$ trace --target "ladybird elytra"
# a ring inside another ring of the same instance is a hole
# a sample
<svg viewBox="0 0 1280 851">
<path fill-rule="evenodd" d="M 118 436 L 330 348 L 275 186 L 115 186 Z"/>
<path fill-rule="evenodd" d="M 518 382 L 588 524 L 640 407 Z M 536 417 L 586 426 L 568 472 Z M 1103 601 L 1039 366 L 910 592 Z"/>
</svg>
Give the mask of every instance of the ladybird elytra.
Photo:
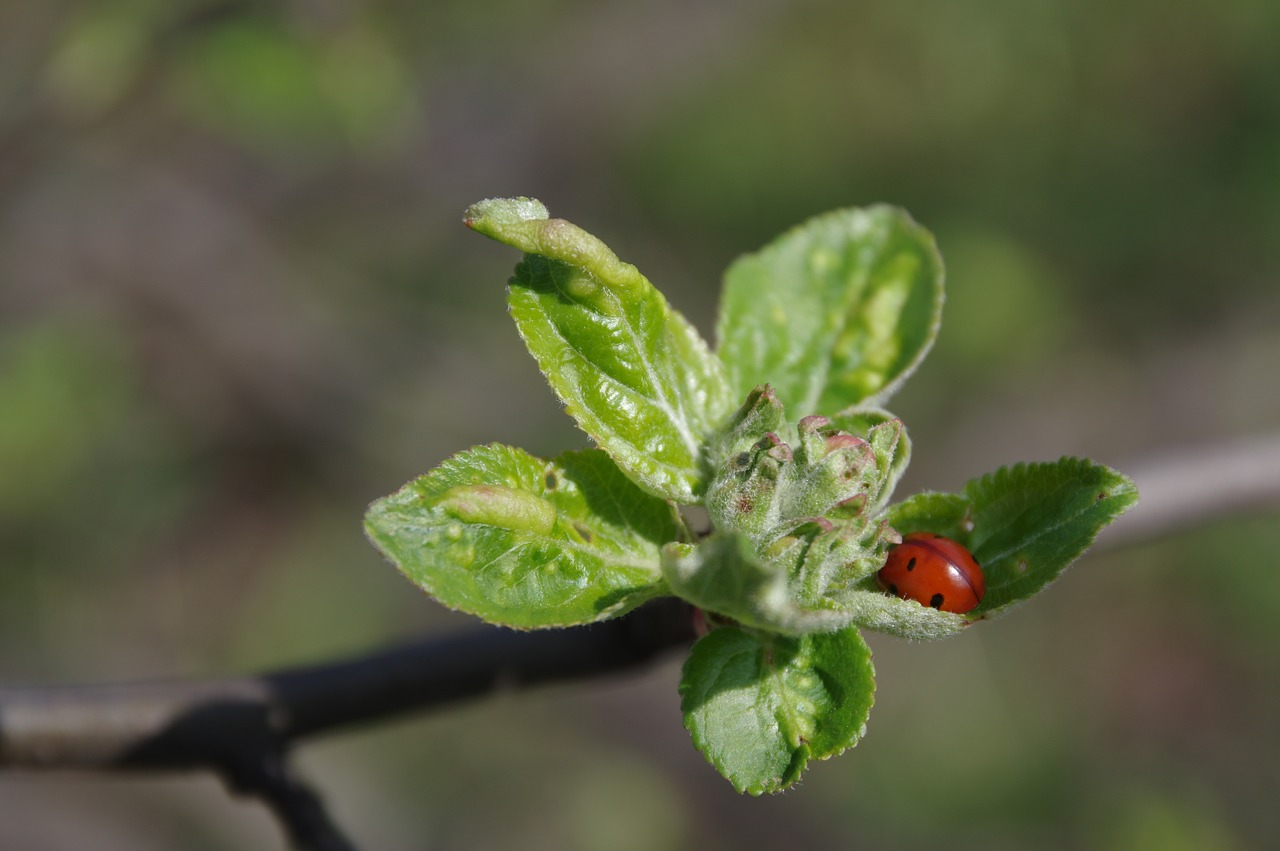
<svg viewBox="0 0 1280 851">
<path fill-rule="evenodd" d="M 964 546 L 953 540 L 928 532 L 915 532 L 904 536 L 902 543 L 891 549 L 884 566 L 877 574 L 877 582 L 882 589 L 896 596 L 944 611 L 963 614 L 977 607 L 985 593 L 985 578 L 978 562 Z"/>
</svg>

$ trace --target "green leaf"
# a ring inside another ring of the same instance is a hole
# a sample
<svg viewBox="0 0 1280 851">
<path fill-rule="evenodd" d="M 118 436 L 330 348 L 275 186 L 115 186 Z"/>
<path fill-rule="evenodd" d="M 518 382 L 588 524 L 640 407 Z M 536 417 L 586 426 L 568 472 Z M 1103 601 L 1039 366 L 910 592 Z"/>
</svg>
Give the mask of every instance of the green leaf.
<svg viewBox="0 0 1280 851">
<path fill-rule="evenodd" d="M 730 626 L 716 629 L 696 642 L 684 667 L 680 688 L 685 724 L 696 747 L 737 790 L 755 795 L 780 791 L 795 782 L 811 759 L 825 759 L 853 746 L 861 736 L 874 698 L 874 674 L 869 650 L 856 630 L 788 637 Z"/>
<path fill-rule="evenodd" d="M 752 451 L 760 440 L 770 434 L 782 441 L 794 440 L 793 430 L 786 421 L 785 413 L 772 388 L 768 384 L 752 389 L 741 406 L 725 423 L 708 448 L 707 457 L 713 471 L 719 471 L 741 453 Z"/>
<path fill-rule="evenodd" d="M 888 521 L 902 534 L 925 529 L 950 537 L 967 546 L 982 566 L 986 580 L 986 594 L 981 604 L 965 618 L 990 618 L 1037 594 L 1086 550 L 1101 530 L 1138 501 L 1138 493 L 1132 481 L 1118 472 L 1085 459 L 1063 458 L 1056 462 L 1024 464 L 1004 468 L 967 484 L 962 495 L 923 493 L 889 508 Z"/>
<path fill-rule="evenodd" d="M 830 606 L 804 608 L 798 605 L 789 586 L 789 573 L 782 563 L 763 560 L 757 556 L 749 540 L 738 533 L 714 533 L 696 545 L 673 543 L 663 548 L 662 571 L 671 592 L 701 609 L 732 619 L 744 625 L 782 633 L 793 634 L 837 630 L 851 623 L 848 615 Z"/>
<path fill-rule="evenodd" d="M 887 515 L 889 521 L 897 531 L 904 535 L 917 531 L 930 531 L 966 544 L 972 526 L 970 520 L 971 507 L 967 498 L 958 494 L 926 491 L 914 494 L 907 499 L 888 508 Z"/>
<path fill-rule="evenodd" d="M 933 609 L 915 602 L 888 595 L 879 589 L 873 575 L 860 581 L 855 588 L 840 597 L 840 606 L 851 624 L 861 628 L 884 633 L 911 640 L 936 640 L 957 634 L 971 623 L 965 616 Z"/>
<path fill-rule="evenodd" d="M 932 236 L 900 209 L 883 206 L 839 210 L 814 219 L 790 231 L 758 253 L 743 256 L 729 268 L 717 328 L 720 358 L 725 364 L 736 399 L 760 384 L 771 383 L 788 409 L 803 414 L 834 414 L 848 407 L 885 401 L 921 362 L 937 335 L 943 299 L 943 265 Z"/>
<path fill-rule="evenodd" d="M 635 267 L 620 261 L 602 241 L 564 220 L 548 218 L 545 207 L 531 199 L 494 199 L 474 205 L 466 214 L 466 223 L 477 231 L 526 252 L 509 284 L 509 308 L 527 347 L 574 419 L 638 485 L 650 493 L 685 504 L 694 503 L 705 487 L 703 446 L 733 409 L 723 369 L 700 336 Z"/>
<path fill-rule="evenodd" d="M 413 582 L 447 606 L 474 614 L 492 623 L 524 628 L 576 625 L 617 616 L 666 591 L 660 575 L 660 546 L 678 537 L 677 519 L 670 505 L 640 490 L 599 450 L 570 451 L 549 463 L 510 446 L 490 445 L 457 454 L 432 471 L 370 506 L 364 522 L 369 539 Z"/>
</svg>

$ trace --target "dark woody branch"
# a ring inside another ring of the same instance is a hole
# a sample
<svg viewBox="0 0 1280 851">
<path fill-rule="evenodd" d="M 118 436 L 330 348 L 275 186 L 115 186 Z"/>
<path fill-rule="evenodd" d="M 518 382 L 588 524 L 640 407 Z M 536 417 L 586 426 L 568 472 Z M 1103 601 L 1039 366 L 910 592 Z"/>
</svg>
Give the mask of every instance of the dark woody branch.
<svg viewBox="0 0 1280 851">
<path fill-rule="evenodd" d="M 306 737 L 509 689 L 625 671 L 644 664 L 694 638 L 693 615 L 687 604 L 669 598 L 652 603 L 626 617 L 586 627 L 525 633 L 485 626 L 455 637 L 424 639 L 350 660 L 230 679 L 99 685 L 0 687 L 0 769 L 215 770 L 238 792 L 263 798 L 279 815 L 296 847 L 319 849 L 353 848 L 329 821 L 316 797 L 290 774 L 285 757 L 292 744 Z"/>
</svg>

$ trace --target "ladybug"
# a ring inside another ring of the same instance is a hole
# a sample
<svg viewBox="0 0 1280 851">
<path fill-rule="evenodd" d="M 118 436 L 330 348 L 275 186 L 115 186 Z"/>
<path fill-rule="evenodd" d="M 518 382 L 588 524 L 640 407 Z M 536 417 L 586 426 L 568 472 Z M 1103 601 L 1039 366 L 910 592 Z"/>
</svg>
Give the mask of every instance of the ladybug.
<svg viewBox="0 0 1280 851">
<path fill-rule="evenodd" d="M 974 609 L 981 601 L 985 592 L 985 580 L 980 564 L 965 547 L 953 540 L 928 532 L 916 532 L 906 535 L 901 543 L 890 550 L 885 565 L 876 575 L 880 587 L 891 594 L 943 611 L 961 614 Z"/>
</svg>

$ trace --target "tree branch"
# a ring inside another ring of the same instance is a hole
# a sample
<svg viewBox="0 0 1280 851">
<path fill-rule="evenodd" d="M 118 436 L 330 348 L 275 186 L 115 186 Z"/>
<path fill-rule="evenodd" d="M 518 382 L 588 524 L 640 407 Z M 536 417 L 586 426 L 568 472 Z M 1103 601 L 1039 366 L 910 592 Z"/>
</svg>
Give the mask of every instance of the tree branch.
<svg viewBox="0 0 1280 851">
<path fill-rule="evenodd" d="M 242 764 L 223 768 L 223 778 L 232 789 L 242 794 L 259 797 L 273 810 L 285 829 L 293 846 L 310 851 L 355 851 L 355 847 L 329 817 L 322 802 L 311 789 L 294 776 L 282 751 L 268 750 L 258 754 L 249 753 Z"/>
<path fill-rule="evenodd" d="M 1280 504 L 1280 434 L 1270 434 L 1196 447 L 1180 447 L 1134 461 L 1120 470 L 1131 476 L 1139 490 L 1140 500 L 1136 507 L 1099 537 L 1098 545 L 1103 548 L 1142 543 L 1182 532 L 1227 516 L 1266 509 Z"/>
<path fill-rule="evenodd" d="M 327 851 L 353 847 L 328 820 L 317 798 L 291 775 L 284 757 L 295 741 L 332 730 L 468 699 L 503 689 L 624 671 L 644 664 L 694 638 L 692 611 L 681 601 L 666 598 L 647 605 L 627 617 L 586 627 L 526 633 L 486 626 L 451 638 L 422 640 L 350 660 L 239 678 L 128 684 L 0 687 L 0 769 L 217 770 L 235 791 L 260 797 L 274 809 L 297 847 Z"/>
</svg>

